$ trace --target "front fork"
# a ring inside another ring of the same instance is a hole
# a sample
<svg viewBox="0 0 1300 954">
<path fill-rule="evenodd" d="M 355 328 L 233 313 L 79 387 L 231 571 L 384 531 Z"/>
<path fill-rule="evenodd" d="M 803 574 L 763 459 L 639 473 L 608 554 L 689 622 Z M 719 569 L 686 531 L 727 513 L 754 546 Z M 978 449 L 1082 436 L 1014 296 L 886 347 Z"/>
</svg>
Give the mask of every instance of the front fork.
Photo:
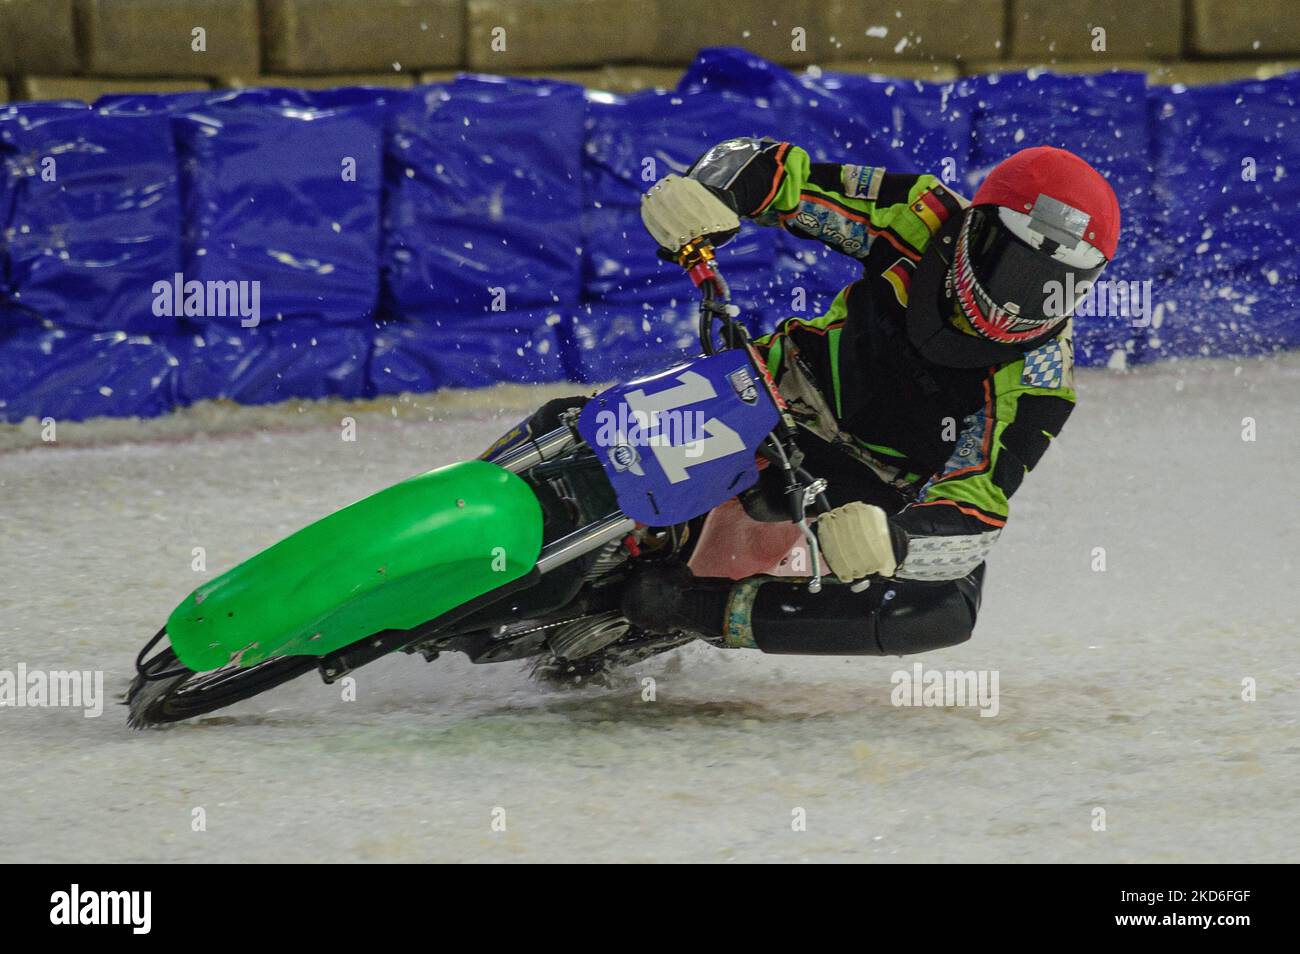
<svg viewBox="0 0 1300 954">
<path fill-rule="evenodd" d="M 554 541 L 543 548 L 536 563 L 536 570 L 543 574 L 626 536 L 636 528 L 636 521 L 616 511 Z M 519 474 L 541 463 L 561 456 L 578 442 L 570 427 L 566 425 L 524 442 L 492 461 L 512 473 Z"/>
</svg>

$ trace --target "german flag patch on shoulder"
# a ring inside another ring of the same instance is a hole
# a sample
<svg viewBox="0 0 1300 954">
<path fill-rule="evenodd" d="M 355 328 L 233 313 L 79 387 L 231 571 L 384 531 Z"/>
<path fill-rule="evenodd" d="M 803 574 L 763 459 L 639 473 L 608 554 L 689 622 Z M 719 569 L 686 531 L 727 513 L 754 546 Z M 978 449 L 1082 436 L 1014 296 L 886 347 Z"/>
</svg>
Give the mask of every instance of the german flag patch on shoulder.
<svg viewBox="0 0 1300 954">
<path fill-rule="evenodd" d="M 937 233 L 950 216 L 956 211 L 960 211 L 960 205 L 954 200 L 943 186 L 937 186 L 921 193 L 911 205 L 911 209 L 921 220 L 932 235 Z"/>
</svg>

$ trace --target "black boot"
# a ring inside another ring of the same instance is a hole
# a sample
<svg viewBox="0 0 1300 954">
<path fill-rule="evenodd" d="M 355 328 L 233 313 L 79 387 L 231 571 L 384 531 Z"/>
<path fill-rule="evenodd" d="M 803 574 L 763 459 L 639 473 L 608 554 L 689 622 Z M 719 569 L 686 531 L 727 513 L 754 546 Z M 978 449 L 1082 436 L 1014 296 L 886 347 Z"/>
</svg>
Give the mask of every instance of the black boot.
<svg viewBox="0 0 1300 954">
<path fill-rule="evenodd" d="M 624 616 L 634 625 L 649 633 L 664 634 L 680 631 L 694 634 L 712 641 L 721 640 L 728 598 L 733 581 L 694 577 L 684 567 L 648 565 L 634 569 L 624 588 L 621 605 Z"/>
<path fill-rule="evenodd" d="M 983 563 L 966 576 L 955 580 L 930 581 L 879 579 L 858 593 L 841 584 L 827 584 L 819 594 L 810 594 L 802 584 L 770 581 L 757 590 L 748 607 L 737 607 L 732 616 L 749 622 L 755 646 L 766 653 L 829 655 L 903 655 L 931 651 L 956 645 L 971 638 L 978 611 L 984 571 Z"/>
</svg>

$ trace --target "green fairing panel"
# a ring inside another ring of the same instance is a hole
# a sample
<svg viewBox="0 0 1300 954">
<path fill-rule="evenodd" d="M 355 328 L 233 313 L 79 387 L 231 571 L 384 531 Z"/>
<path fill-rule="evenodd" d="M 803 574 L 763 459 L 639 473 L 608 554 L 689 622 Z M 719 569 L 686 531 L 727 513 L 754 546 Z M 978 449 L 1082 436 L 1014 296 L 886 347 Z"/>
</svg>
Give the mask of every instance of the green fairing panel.
<svg viewBox="0 0 1300 954">
<path fill-rule="evenodd" d="M 530 572 L 540 554 L 543 516 L 535 494 L 521 478 L 486 461 L 468 461 L 430 471 L 372 495 L 310 525 L 196 589 L 174 610 L 167 623 L 167 635 L 180 661 L 194 671 L 209 671 L 235 660 L 246 666 L 274 656 L 299 655 L 321 656 L 385 629 L 409 629 Z"/>
</svg>

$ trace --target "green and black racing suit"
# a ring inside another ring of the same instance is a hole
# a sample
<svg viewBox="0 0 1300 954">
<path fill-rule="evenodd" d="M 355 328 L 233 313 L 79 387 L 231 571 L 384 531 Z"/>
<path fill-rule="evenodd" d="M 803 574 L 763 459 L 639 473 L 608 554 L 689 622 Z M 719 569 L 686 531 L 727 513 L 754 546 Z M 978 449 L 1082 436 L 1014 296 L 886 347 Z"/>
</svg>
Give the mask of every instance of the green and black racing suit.
<svg viewBox="0 0 1300 954">
<path fill-rule="evenodd" d="M 933 175 L 889 172 L 877 166 L 812 162 L 804 148 L 768 140 L 729 140 L 706 153 L 687 173 L 718 189 L 744 218 L 826 244 L 862 263 L 862 276 L 839 291 L 826 314 L 813 318 L 789 317 L 759 341 L 768 365 L 801 428 L 808 471 L 827 478 L 833 507 L 857 499 L 886 509 L 900 564 L 894 576 L 862 589 L 835 585 L 813 595 L 797 584 L 772 580 L 742 582 L 731 592 L 724 627 L 725 642 L 778 653 L 901 654 L 937 648 L 969 639 L 978 607 L 985 560 L 1008 518 L 1009 500 L 1063 426 L 1075 403 L 1070 328 L 997 366 L 955 367 L 920 354 L 906 335 L 907 305 L 913 272 L 927 246 L 951 217 L 963 215 L 968 203 Z"/>
</svg>

